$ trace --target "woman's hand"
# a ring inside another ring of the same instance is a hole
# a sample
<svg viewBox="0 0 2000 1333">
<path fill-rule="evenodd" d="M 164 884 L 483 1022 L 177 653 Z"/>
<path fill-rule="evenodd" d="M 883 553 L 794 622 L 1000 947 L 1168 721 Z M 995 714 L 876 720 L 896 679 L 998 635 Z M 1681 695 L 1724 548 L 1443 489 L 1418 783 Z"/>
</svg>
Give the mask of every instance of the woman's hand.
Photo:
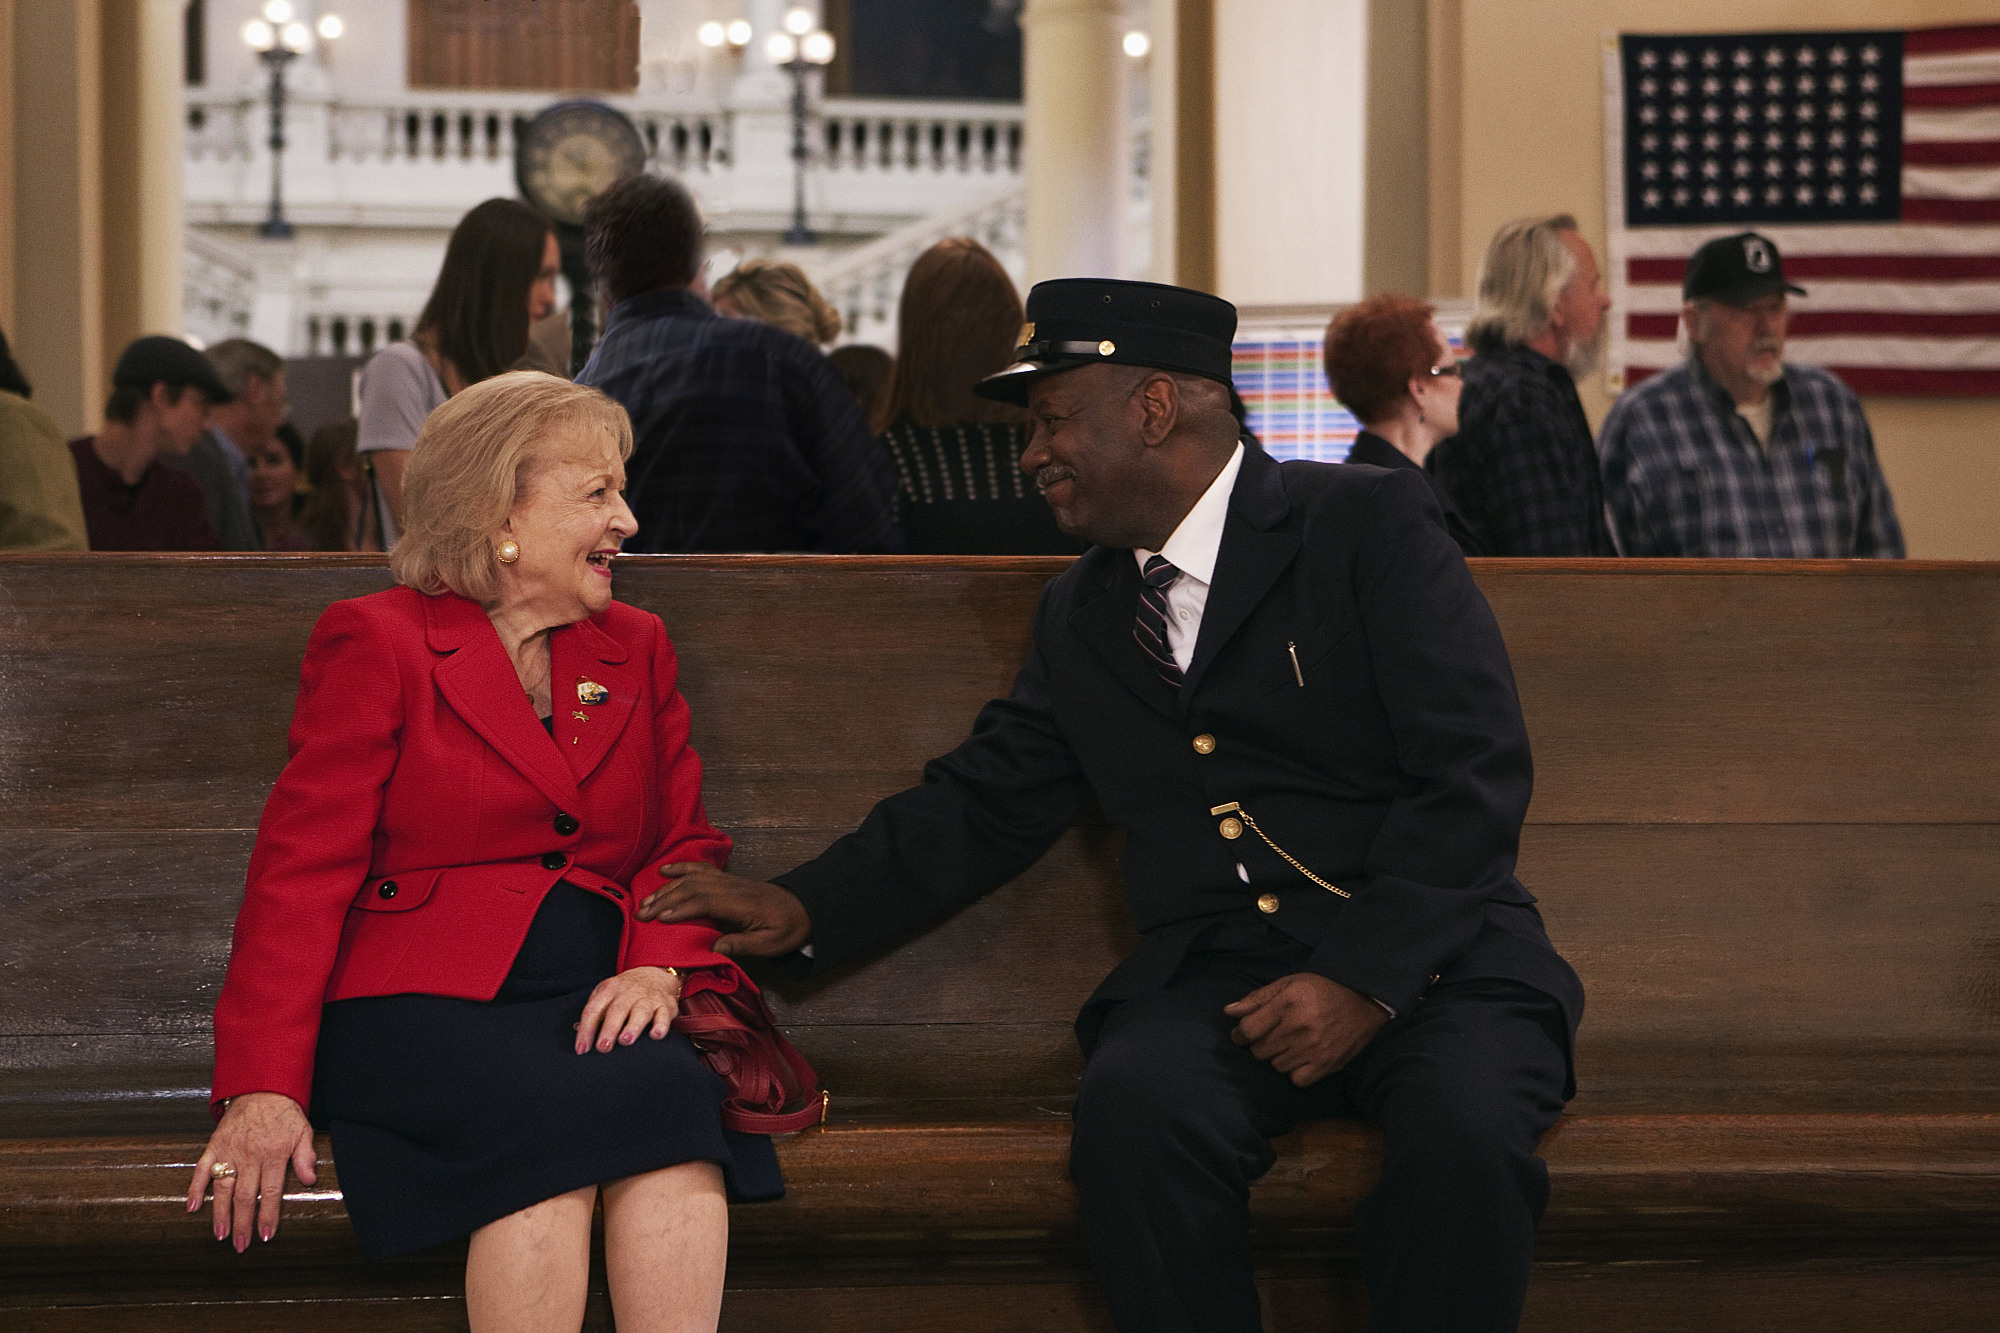
<svg viewBox="0 0 2000 1333">
<path fill-rule="evenodd" d="M 615 1044 L 631 1045 L 650 1026 L 650 1035 L 654 1040 L 666 1036 L 679 1008 L 682 983 L 679 973 L 667 968 L 644 966 L 633 968 L 606 979 L 593 990 L 578 1025 L 576 1052 L 583 1055 L 594 1046 L 601 1052 L 609 1052 Z"/>
<path fill-rule="evenodd" d="M 188 1212 L 196 1212 L 212 1183 L 213 1191 L 213 1229 L 217 1241 L 234 1234 L 234 1248 L 241 1254 L 249 1246 L 253 1214 L 262 1240 L 271 1241 L 278 1228 L 287 1161 L 303 1185 L 316 1183 L 316 1156 L 311 1125 L 297 1102 L 279 1093 L 255 1092 L 233 1098 L 199 1160 L 190 1183 L 187 1199 Z"/>
</svg>

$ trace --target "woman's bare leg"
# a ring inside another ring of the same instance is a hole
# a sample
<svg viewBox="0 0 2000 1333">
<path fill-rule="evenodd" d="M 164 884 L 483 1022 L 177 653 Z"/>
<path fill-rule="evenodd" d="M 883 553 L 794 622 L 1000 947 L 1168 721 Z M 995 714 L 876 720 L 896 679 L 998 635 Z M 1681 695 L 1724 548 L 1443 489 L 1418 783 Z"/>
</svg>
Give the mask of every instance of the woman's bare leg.
<svg viewBox="0 0 2000 1333">
<path fill-rule="evenodd" d="M 614 1316 L 620 1333 L 712 1333 L 717 1326 L 727 1257 L 728 1227 L 727 1201 L 721 1171 L 715 1164 L 700 1160 L 604 1184 L 606 1264 Z"/>
<path fill-rule="evenodd" d="M 592 1217 L 597 1187 L 589 1186 L 545 1200 L 485 1226 L 472 1233 L 466 1270 L 467 1310 L 472 1333 L 576 1333 L 583 1321 L 588 1283 Z"/>
</svg>

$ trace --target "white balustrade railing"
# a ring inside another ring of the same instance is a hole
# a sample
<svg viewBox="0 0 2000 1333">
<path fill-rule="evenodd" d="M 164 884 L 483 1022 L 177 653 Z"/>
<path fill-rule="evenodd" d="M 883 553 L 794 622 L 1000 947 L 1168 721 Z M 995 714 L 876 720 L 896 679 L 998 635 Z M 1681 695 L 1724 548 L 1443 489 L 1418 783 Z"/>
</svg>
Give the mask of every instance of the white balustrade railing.
<svg viewBox="0 0 2000 1333">
<path fill-rule="evenodd" d="M 405 338 L 415 318 L 403 312 L 389 313 L 345 309 L 317 308 L 303 317 L 300 332 L 293 345 L 302 349 L 297 355 L 367 356 L 382 347 Z"/>
<path fill-rule="evenodd" d="M 821 160 L 829 171 L 946 173 L 1018 176 L 1022 169 L 1023 130 L 1020 106 L 1006 103 L 959 103 L 928 107 L 890 100 L 852 100 L 825 101 L 816 116 L 824 152 Z"/>
<path fill-rule="evenodd" d="M 866 342 L 895 350 L 897 313 L 908 269 L 925 250 L 948 237 L 972 237 L 992 251 L 1019 287 L 1025 272 L 1025 194 L 1018 182 L 999 186 L 956 210 L 913 222 L 861 246 L 829 258 L 809 270 L 815 283 L 843 317 L 845 342 Z"/>
<path fill-rule="evenodd" d="M 465 91 L 367 96 L 299 94 L 288 119 L 288 160 L 309 171 L 315 158 L 337 167 L 366 168 L 380 164 L 488 164 L 512 174 L 515 140 L 532 116 L 556 100 L 552 94 Z M 1021 176 L 1023 114 L 1009 102 L 906 102 L 829 98 L 817 103 L 808 123 L 808 143 L 825 172 L 879 176 Z M 604 96 L 603 101 L 627 113 L 644 137 L 649 168 L 674 172 L 727 172 L 737 167 L 738 122 L 753 110 L 716 102 L 668 104 L 627 96 Z M 186 153 L 193 164 L 247 164 L 266 155 L 266 105 L 256 93 L 188 91 Z M 763 119 L 788 121 L 784 110 L 753 108 Z M 342 199 L 365 198 L 366 190 L 341 188 Z M 784 175 L 785 161 L 765 165 Z"/>
</svg>

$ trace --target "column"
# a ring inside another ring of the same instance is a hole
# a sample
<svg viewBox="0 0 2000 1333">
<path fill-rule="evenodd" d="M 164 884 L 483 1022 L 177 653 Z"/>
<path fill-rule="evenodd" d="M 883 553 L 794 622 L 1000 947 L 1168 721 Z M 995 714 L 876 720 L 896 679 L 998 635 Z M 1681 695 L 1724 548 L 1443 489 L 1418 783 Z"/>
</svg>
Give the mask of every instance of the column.
<svg viewBox="0 0 2000 1333">
<path fill-rule="evenodd" d="M 1363 294 L 1397 293 L 1421 296 L 1427 294 L 1429 261 L 1426 13 L 1408 0 L 1369 0 L 1367 24 L 1365 191 Z"/>
<path fill-rule="evenodd" d="M 182 285 L 184 250 L 182 191 L 183 147 L 183 25 L 180 0 L 102 0 L 103 184 L 104 355 L 108 366 L 132 339 L 150 333 L 181 334 L 185 325 Z"/>
<path fill-rule="evenodd" d="M 1468 294 L 1462 250 L 1462 176 L 1463 104 L 1462 13 L 1460 0 L 1427 0 L 1426 27 L 1426 64 L 1427 206 L 1428 234 L 1427 263 L 1429 295 L 1456 299 Z"/>
<path fill-rule="evenodd" d="M 1150 164 L 1152 199 L 1152 280 L 1210 291 L 1215 290 L 1214 105 L 1214 0 L 1152 0 L 1150 17 L 1153 46 L 1150 61 Z"/>
<path fill-rule="evenodd" d="M 788 95 L 788 77 L 770 62 L 764 48 L 770 36 L 782 30 L 782 19 L 789 6 L 782 0 L 745 0 L 744 15 L 753 28 L 752 41 L 744 53 L 742 74 L 739 79 L 738 95 L 753 100 L 779 98 Z"/>
<path fill-rule="evenodd" d="M 1241 305 L 1334 304 L 1362 296 L 1367 105 L 1368 0 L 1214 0 L 1216 257 L 1219 294 Z M 1422 229 L 1422 218 L 1412 218 L 1411 229 Z"/>
<path fill-rule="evenodd" d="M 1029 282 L 1060 277 L 1121 276 L 1131 177 L 1126 119 L 1120 0 L 1028 0 L 1023 15 L 1027 268 Z"/>
<path fill-rule="evenodd" d="M 96 429 L 109 383 L 104 359 L 100 29 L 98 0 L 16 0 L 12 49 L 14 93 L 14 256 L 15 324 L 8 330 L 19 362 L 35 389 L 35 399 L 67 434 Z"/>
</svg>

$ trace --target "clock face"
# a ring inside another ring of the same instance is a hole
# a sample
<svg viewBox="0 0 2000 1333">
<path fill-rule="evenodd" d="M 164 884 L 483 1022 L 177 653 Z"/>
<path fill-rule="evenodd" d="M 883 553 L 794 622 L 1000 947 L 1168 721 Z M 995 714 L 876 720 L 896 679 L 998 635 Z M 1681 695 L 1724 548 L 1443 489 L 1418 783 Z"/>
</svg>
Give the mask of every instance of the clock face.
<svg viewBox="0 0 2000 1333">
<path fill-rule="evenodd" d="M 554 221 L 579 226 L 587 203 L 619 178 L 644 170 L 646 155 L 645 142 L 631 120 L 613 108 L 596 102 L 572 102 L 555 105 L 538 114 L 518 136 L 516 148 L 517 182 L 524 196 Z"/>
</svg>

